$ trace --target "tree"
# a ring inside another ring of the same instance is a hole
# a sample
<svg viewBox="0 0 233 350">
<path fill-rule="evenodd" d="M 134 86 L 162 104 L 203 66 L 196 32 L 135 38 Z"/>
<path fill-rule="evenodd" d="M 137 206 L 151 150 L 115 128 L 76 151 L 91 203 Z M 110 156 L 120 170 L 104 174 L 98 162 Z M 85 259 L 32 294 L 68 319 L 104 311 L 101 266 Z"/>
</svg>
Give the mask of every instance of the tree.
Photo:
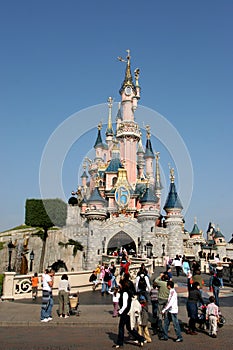
<svg viewBox="0 0 233 350">
<path fill-rule="evenodd" d="M 43 231 L 40 231 L 39 234 L 43 242 L 40 261 L 39 270 L 41 273 L 43 270 L 44 260 L 46 247 L 46 243 L 48 235 L 48 229 L 54 226 L 60 227 L 64 226 L 66 222 L 67 212 L 67 207 L 66 203 L 59 199 L 27 199 L 25 207 L 25 224 L 33 227 L 37 227 L 42 228 Z"/>
</svg>

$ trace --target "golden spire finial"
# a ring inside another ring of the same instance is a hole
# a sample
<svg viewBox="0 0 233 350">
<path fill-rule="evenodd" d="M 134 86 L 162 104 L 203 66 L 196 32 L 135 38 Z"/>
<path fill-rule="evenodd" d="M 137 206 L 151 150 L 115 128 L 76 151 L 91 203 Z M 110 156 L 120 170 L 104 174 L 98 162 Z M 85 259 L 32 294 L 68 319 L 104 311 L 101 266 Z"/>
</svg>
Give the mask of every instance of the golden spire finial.
<svg viewBox="0 0 233 350">
<path fill-rule="evenodd" d="M 147 133 L 147 139 L 150 139 L 151 135 L 150 130 L 150 126 L 148 125 L 145 126 Z"/>
<path fill-rule="evenodd" d="M 98 130 L 101 130 L 102 128 L 102 121 L 100 121 L 98 125 Z"/>
<path fill-rule="evenodd" d="M 194 217 L 194 224 L 197 224 L 197 217 Z"/>
<path fill-rule="evenodd" d="M 130 57 L 131 59 L 130 54 L 130 49 L 128 49 L 126 50 L 127 54 L 127 58 L 126 56 L 128 63 L 129 65 L 130 63 Z"/>
<path fill-rule="evenodd" d="M 174 172 L 174 168 L 171 168 L 169 163 L 170 175 L 170 182 L 173 183 L 174 183 L 175 177 Z"/>
</svg>

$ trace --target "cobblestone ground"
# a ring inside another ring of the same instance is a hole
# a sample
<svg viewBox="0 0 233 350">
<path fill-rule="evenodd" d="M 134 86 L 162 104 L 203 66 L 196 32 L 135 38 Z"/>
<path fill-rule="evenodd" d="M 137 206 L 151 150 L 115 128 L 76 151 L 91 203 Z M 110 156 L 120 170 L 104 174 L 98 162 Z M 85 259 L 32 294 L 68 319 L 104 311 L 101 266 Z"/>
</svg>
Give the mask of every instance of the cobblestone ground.
<svg viewBox="0 0 233 350">
<path fill-rule="evenodd" d="M 117 334 L 117 327 L 110 326 L 100 327 L 47 327 L 43 327 L 0 327 L 0 350 L 69 350 L 86 349 L 101 350 L 110 349 L 116 340 Z M 217 339 L 210 338 L 206 333 L 200 333 L 196 336 L 184 335 L 184 343 L 175 343 L 173 340 L 175 337 L 173 329 L 171 327 L 170 336 L 172 338 L 167 341 L 159 341 L 157 336 L 152 336 L 152 343 L 143 345 L 146 350 L 158 349 L 162 350 L 167 349 L 194 350 L 213 350 L 232 349 L 232 327 L 225 326 L 219 330 Z M 139 347 L 126 335 L 126 343 L 123 349 L 128 350 L 136 349 Z"/>
</svg>

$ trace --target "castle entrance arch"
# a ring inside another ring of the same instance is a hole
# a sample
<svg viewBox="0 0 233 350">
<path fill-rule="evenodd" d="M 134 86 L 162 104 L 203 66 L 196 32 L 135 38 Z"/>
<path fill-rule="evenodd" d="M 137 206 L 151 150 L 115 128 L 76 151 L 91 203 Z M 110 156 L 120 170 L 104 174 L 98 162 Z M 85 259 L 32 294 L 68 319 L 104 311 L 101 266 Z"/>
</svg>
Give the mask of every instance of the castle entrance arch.
<svg viewBox="0 0 233 350">
<path fill-rule="evenodd" d="M 126 249 L 129 254 L 135 254 L 136 252 L 136 245 L 134 241 L 127 233 L 123 231 L 120 231 L 116 234 L 109 240 L 107 250 L 107 254 L 110 255 L 115 251 L 116 251 L 121 248 L 121 247 Z"/>
</svg>

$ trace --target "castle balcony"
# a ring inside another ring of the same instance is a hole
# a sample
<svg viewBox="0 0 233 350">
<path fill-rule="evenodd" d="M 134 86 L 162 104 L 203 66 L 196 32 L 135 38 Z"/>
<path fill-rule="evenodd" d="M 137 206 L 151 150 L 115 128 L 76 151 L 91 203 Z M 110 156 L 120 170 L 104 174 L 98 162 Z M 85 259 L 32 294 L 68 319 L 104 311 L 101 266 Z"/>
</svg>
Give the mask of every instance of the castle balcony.
<svg viewBox="0 0 233 350">
<path fill-rule="evenodd" d="M 158 210 L 157 209 L 155 210 L 146 210 L 140 209 L 138 213 L 137 218 L 139 222 L 149 220 L 156 220 L 159 216 L 160 215 Z"/>
<path fill-rule="evenodd" d="M 90 221 L 91 220 L 99 220 L 101 221 L 106 220 L 107 216 L 108 216 L 107 211 L 105 208 L 97 208 L 99 209 L 91 208 L 87 208 L 85 212 L 83 215 L 86 219 Z"/>
</svg>

